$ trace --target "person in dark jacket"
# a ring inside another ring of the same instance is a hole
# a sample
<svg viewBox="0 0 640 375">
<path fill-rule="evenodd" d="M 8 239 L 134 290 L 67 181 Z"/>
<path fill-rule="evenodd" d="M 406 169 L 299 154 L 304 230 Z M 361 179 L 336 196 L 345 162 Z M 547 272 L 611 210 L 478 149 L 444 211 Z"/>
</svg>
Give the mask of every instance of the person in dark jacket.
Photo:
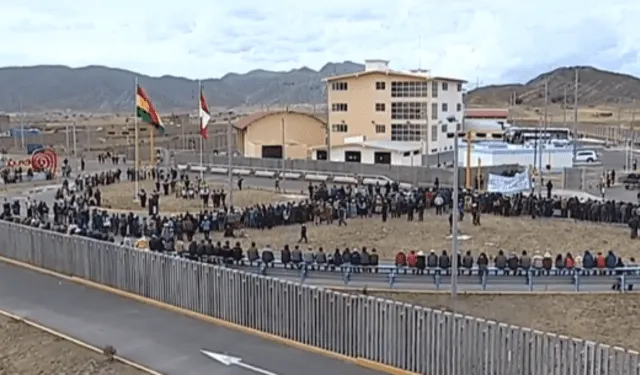
<svg viewBox="0 0 640 375">
<path fill-rule="evenodd" d="M 375 248 L 372 248 L 370 255 L 370 263 L 373 268 L 374 266 L 374 272 L 376 272 L 377 274 L 378 270 L 377 268 L 379 265 L 379 256 Z"/>
<path fill-rule="evenodd" d="M 291 252 L 288 245 L 285 244 L 282 250 L 281 251 L 281 261 L 286 269 L 291 267 Z"/>
<path fill-rule="evenodd" d="M 464 257 L 462 258 L 461 267 L 467 271 L 469 275 L 471 274 L 474 262 L 474 260 L 471 254 L 471 251 L 467 251 Z"/>
<path fill-rule="evenodd" d="M 337 268 L 341 267 L 342 263 L 342 255 L 339 248 L 336 248 L 332 257 L 332 263 L 335 268 Z"/>
<path fill-rule="evenodd" d="M 442 253 L 438 259 L 438 266 L 441 270 L 446 271 L 448 271 L 451 265 L 451 261 L 449 255 L 448 255 L 446 250 L 443 250 Z"/>
<path fill-rule="evenodd" d="M 273 267 L 274 265 L 274 254 L 272 249 L 268 244 L 262 251 L 261 255 L 261 259 L 262 261 L 265 265 Z"/>
<path fill-rule="evenodd" d="M 495 266 L 498 270 L 505 270 L 507 266 L 507 259 L 502 250 L 499 250 L 498 254 L 495 258 L 494 260 Z"/>
<path fill-rule="evenodd" d="M 515 252 L 512 252 L 509 257 L 507 261 L 507 265 L 510 272 L 510 274 L 515 275 L 517 274 L 519 266 L 519 261 L 518 257 Z"/>
<path fill-rule="evenodd" d="M 316 254 L 316 259 L 315 261 L 319 268 L 325 269 L 326 271 L 327 267 L 327 257 L 322 247 L 319 247 L 318 251 Z"/>
<path fill-rule="evenodd" d="M 433 249 L 432 249 L 427 257 L 426 261 L 427 267 L 431 268 L 435 268 L 438 267 L 438 257 Z"/>
<path fill-rule="evenodd" d="M 613 251 L 609 251 L 605 259 L 605 267 L 611 270 L 615 268 L 616 268 L 617 261 L 618 261 Z"/>
<path fill-rule="evenodd" d="M 426 267 L 426 259 L 425 255 L 423 251 L 419 251 L 417 254 L 416 261 L 416 273 L 419 275 L 423 275 Z"/>
<path fill-rule="evenodd" d="M 592 270 L 595 266 L 595 260 L 593 256 L 590 251 L 589 252 L 588 250 L 584 252 L 582 263 L 583 263 L 583 268 L 586 270 Z"/>
<path fill-rule="evenodd" d="M 476 262 L 478 266 L 479 272 L 479 276 L 481 277 L 487 273 L 488 269 L 488 265 L 489 261 L 487 256 L 483 251 L 478 257 Z"/>
</svg>

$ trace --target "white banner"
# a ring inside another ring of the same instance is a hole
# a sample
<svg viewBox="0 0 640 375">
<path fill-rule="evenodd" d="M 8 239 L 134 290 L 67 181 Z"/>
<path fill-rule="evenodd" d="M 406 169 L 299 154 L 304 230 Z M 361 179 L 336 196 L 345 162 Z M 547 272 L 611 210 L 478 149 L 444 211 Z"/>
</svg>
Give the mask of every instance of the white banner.
<svg viewBox="0 0 640 375">
<path fill-rule="evenodd" d="M 525 172 L 517 173 L 512 178 L 494 174 L 489 174 L 487 185 L 487 191 L 506 194 L 514 194 L 532 190 L 531 189 L 531 179 L 530 181 L 528 170 L 523 171 Z"/>
</svg>

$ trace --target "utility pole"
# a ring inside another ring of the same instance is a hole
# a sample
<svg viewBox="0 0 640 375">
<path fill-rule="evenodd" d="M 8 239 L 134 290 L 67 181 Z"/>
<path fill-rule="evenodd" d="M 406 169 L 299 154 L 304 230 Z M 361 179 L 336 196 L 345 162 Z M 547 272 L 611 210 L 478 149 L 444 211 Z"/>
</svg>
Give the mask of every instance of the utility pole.
<svg viewBox="0 0 640 375">
<path fill-rule="evenodd" d="M 451 297 L 454 304 L 457 298 L 458 266 L 458 255 L 459 251 L 458 236 L 458 227 L 459 213 L 458 209 L 459 191 L 459 172 L 460 168 L 459 163 L 459 144 L 458 146 L 459 139 L 457 125 L 454 132 L 453 179 L 453 198 L 452 196 L 453 205 L 451 233 L 452 237 L 452 263 L 451 286 Z M 466 142 L 470 142 L 468 138 Z"/>
<path fill-rule="evenodd" d="M 579 71 L 576 66 L 575 70 L 574 85 L 574 112 L 573 141 L 573 157 L 575 161 L 577 150 L 577 144 L 578 136 L 577 132 L 578 116 L 578 93 L 579 75 Z"/>
<path fill-rule="evenodd" d="M 228 118 L 227 127 L 227 156 L 228 178 L 228 189 L 229 191 L 228 195 L 229 203 L 229 207 L 233 207 L 233 180 L 232 149 L 232 122 L 231 118 L 232 114 L 230 113 Z"/>
<path fill-rule="evenodd" d="M 539 142 L 540 148 L 538 156 L 539 158 L 539 174 L 540 178 L 539 181 L 540 185 L 540 189 L 542 189 L 543 183 L 543 174 L 544 176 L 543 169 L 544 171 L 543 164 L 543 152 L 545 145 L 544 137 L 547 137 L 547 131 L 548 123 L 547 125 L 548 107 L 548 84 L 549 82 L 547 77 L 544 84 L 544 101 L 543 122 L 543 126 L 544 132 L 541 136 Z"/>
<path fill-rule="evenodd" d="M 565 85 L 564 89 L 563 104 L 563 127 L 567 128 L 567 88 Z"/>
</svg>

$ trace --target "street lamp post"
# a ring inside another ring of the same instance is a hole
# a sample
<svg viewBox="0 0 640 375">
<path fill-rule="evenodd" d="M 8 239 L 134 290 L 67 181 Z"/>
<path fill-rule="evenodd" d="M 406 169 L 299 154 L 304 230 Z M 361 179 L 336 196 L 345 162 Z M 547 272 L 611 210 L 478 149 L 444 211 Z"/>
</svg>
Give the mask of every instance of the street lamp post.
<svg viewBox="0 0 640 375">
<path fill-rule="evenodd" d="M 458 227 L 459 213 L 458 209 L 459 191 L 459 159 L 458 152 L 459 146 L 458 144 L 459 140 L 457 124 L 454 133 L 454 145 L 453 152 L 454 150 L 453 161 L 454 166 L 453 175 L 453 192 L 452 199 L 453 203 L 452 222 L 451 230 L 452 242 L 452 265 L 451 288 L 451 298 L 455 301 L 457 297 L 458 281 L 458 255 L 459 251 L 458 234 Z M 450 124 L 456 122 L 456 120 L 453 116 L 446 119 Z"/>
<path fill-rule="evenodd" d="M 229 112 L 228 116 L 227 127 L 227 155 L 228 179 L 229 201 L 229 207 L 233 207 L 233 176 L 232 153 L 232 120 L 233 112 Z"/>
</svg>

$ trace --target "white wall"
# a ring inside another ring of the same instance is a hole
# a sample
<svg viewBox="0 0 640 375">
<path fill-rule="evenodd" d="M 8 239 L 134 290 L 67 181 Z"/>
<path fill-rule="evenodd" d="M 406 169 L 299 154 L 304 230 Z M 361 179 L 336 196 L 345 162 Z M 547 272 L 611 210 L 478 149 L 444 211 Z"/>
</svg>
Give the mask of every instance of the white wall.
<svg viewBox="0 0 640 375">
<path fill-rule="evenodd" d="M 418 152 L 405 157 L 403 152 L 385 151 L 387 150 L 368 148 L 364 148 L 358 145 L 347 145 L 345 146 L 333 147 L 331 151 L 330 161 L 337 162 L 345 162 L 345 152 L 352 151 L 359 151 L 361 154 L 361 164 L 374 164 L 374 156 L 375 152 L 391 152 L 391 165 L 422 166 L 422 156 L 420 152 Z M 316 153 L 312 152 L 312 159 L 316 160 Z"/>
<path fill-rule="evenodd" d="M 494 158 L 492 154 L 486 153 L 472 152 L 471 153 L 471 159 L 470 161 L 471 167 L 475 167 L 479 166 L 479 161 L 481 166 L 489 166 L 494 165 Z M 467 158 L 467 154 L 466 147 L 459 147 L 458 157 L 459 165 L 461 167 L 466 167 Z"/>
<path fill-rule="evenodd" d="M 482 166 L 513 164 L 518 164 L 522 166 L 527 166 L 537 164 L 537 158 L 534 163 L 534 152 L 532 148 L 531 150 L 520 150 L 507 153 L 493 152 L 495 153 L 471 151 L 471 167 L 478 167 L 478 157 Z M 553 152 L 543 152 L 542 157 L 543 168 L 549 163 L 552 169 L 568 168 L 573 166 L 573 154 L 571 149 L 565 150 L 557 150 Z M 459 148 L 459 165 L 466 168 L 466 147 Z M 537 152 L 535 155 L 538 158 Z"/>
<path fill-rule="evenodd" d="M 391 159 L 392 165 L 415 166 L 422 166 L 422 155 L 420 151 L 416 152 L 411 152 L 409 156 L 404 156 L 405 153 L 396 152 L 392 152 Z"/>
<path fill-rule="evenodd" d="M 463 92 L 457 90 L 458 82 L 448 82 L 448 91 L 442 91 L 442 81 L 438 81 L 438 98 L 429 98 L 429 112 L 428 116 L 429 120 L 428 133 L 429 143 L 427 146 L 427 153 L 430 154 L 451 151 L 453 150 L 453 139 L 447 138 L 447 133 L 456 131 L 456 124 L 448 124 L 447 117 L 454 116 L 461 123 L 464 113 Z M 432 120 L 431 106 L 433 102 L 438 103 L 438 120 Z M 436 141 L 432 140 L 431 126 L 438 125 L 438 136 Z M 448 107 L 448 111 L 442 111 L 442 103 L 447 103 Z M 457 112 L 457 104 L 461 104 L 461 110 Z M 443 124 L 446 124 L 446 131 L 443 131 Z M 431 150 L 437 150 L 435 153 Z M 431 84 L 435 84 L 432 80 Z"/>
</svg>

